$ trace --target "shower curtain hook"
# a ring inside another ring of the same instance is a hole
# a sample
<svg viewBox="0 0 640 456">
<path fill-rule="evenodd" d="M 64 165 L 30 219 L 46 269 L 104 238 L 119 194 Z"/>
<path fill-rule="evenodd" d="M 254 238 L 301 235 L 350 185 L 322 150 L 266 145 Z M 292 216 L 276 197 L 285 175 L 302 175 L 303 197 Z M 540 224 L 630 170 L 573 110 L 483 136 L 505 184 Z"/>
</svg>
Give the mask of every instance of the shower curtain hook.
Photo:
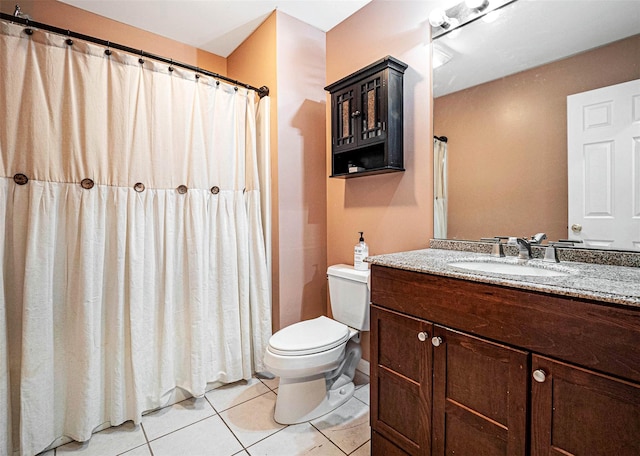
<svg viewBox="0 0 640 456">
<path fill-rule="evenodd" d="M 169 72 L 173 72 L 174 71 L 173 64 L 173 59 L 170 59 L 170 64 L 169 69 L 168 67 Z"/>
<path fill-rule="evenodd" d="M 65 41 L 67 45 L 71 46 L 72 44 L 73 46 L 73 40 L 70 38 L 71 34 L 69 29 L 67 29 L 67 35 L 69 38 Z"/>
<path fill-rule="evenodd" d="M 144 59 L 142 58 L 144 54 L 143 50 L 141 48 L 140 52 L 140 56 L 139 61 L 138 59 L 139 64 L 144 64 Z"/>
<path fill-rule="evenodd" d="M 112 51 L 110 49 L 110 41 L 107 41 L 107 49 L 105 50 L 105 54 L 108 56 L 112 55 Z"/>
<path fill-rule="evenodd" d="M 195 79 L 198 80 L 199 80 L 200 76 L 200 74 L 199 76 L 200 68 L 198 67 L 196 67 Z"/>
</svg>

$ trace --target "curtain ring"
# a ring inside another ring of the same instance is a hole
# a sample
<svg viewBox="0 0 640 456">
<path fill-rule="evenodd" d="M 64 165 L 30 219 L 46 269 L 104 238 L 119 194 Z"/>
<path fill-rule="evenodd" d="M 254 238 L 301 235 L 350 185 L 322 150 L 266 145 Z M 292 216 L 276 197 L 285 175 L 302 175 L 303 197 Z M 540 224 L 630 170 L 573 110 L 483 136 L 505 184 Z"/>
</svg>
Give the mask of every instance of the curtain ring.
<svg viewBox="0 0 640 456">
<path fill-rule="evenodd" d="M 173 72 L 174 70 L 173 65 L 172 67 L 173 63 L 173 61 L 174 60 L 170 59 L 170 65 L 168 69 L 169 72 Z"/>
<path fill-rule="evenodd" d="M 140 193 L 144 191 L 145 189 L 145 185 L 142 183 L 139 182 L 135 184 L 134 187 L 133 187 L 136 192 Z"/>
<path fill-rule="evenodd" d="M 216 195 L 217 194 L 221 191 L 220 190 L 218 186 L 212 186 L 210 190 L 212 194 Z"/>
<path fill-rule="evenodd" d="M 82 180 L 80 184 L 82 187 L 83 188 L 88 190 L 93 188 L 94 186 L 94 182 L 92 179 L 86 178 Z"/>
<path fill-rule="evenodd" d="M 21 173 L 18 173 L 13 176 L 13 178 L 14 182 L 18 185 L 23 185 L 27 184 L 28 180 L 29 180 L 27 176 L 26 175 Z"/>
<path fill-rule="evenodd" d="M 140 50 L 140 58 L 138 60 L 139 64 L 144 64 L 144 59 L 142 57 L 144 54 L 143 50 Z"/>
<path fill-rule="evenodd" d="M 67 30 L 67 34 L 69 37 L 69 38 L 65 41 L 67 45 L 72 46 L 73 44 L 73 40 L 70 38 L 70 30 Z"/>
<path fill-rule="evenodd" d="M 180 194 L 186 194 L 188 190 L 187 186 L 185 185 L 179 185 L 176 190 Z"/>
<path fill-rule="evenodd" d="M 26 28 L 22 31 L 29 36 L 31 36 L 33 33 L 33 29 L 29 28 Z"/>
<path fill-rule="evenodd" d="M 111 56 L 112 55 L 112 51 L 110 49 L 110 43 L 108 40 L 107 44 L 107 48 L 104 52 L 107 56 Z"/>
</svg>

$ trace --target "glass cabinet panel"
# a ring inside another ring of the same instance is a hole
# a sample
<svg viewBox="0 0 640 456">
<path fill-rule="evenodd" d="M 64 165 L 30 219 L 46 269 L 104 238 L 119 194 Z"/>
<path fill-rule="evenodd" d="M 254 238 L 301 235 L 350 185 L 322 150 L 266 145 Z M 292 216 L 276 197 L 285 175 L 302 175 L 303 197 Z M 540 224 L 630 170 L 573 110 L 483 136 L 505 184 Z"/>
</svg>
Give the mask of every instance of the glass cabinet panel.
<svg viewBox="0 0 640 456">
<path fill-rule="evenodd" d="M 373 138 L 382 135 L 382 127 L 380 103 L 381 99 L 381 78 L 377 77 L 362 84 L 361 88 L 362 118 L 362 125 L 361 138 L 365 139 Z"/>
</svg>

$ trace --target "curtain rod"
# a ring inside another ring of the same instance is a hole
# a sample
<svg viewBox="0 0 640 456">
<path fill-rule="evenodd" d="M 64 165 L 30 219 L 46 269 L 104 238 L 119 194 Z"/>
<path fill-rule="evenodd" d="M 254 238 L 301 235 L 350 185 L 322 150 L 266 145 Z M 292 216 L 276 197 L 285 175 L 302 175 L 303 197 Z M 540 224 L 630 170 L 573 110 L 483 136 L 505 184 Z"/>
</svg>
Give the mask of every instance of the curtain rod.
<svg viewBox="0 0 640 456">
<path fill-rule="evenodd" d="M 257 92 L 260 98 L 269 95 L 269 89 L 266 85 L 258 88 L 210 71 L 184 63 L 179 62 L 160 56 L 152 54 L 136 49 L 109 41 L 71 31 L 47 24 L 42 23 L 0 12 L 0 19 L 47 31 L 71 38 L 79 39 L 97 44 L 109 48 L 117 49 L 134 55 L 159 61 L 170 65 L 187 69 L 195 72 L 231 83 Z M 26 31 L 28 28 L 24 30 L 28 34 L 32 34 Z"/>
</svg>

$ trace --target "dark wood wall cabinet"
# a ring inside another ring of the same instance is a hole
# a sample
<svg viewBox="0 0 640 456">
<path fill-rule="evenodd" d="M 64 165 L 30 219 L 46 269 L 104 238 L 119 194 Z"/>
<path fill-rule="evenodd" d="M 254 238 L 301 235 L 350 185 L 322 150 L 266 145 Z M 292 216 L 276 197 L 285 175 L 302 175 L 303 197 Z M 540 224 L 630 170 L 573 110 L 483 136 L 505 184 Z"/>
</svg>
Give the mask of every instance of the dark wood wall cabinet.
<svg viewBox="0 0 640 456">
<path fill-rule="evenodd" d="M 326 87 L 331 96 L 332 177 L 346 178 L 399 171 L 404 171 L 403 152 L 403 75 L 408 65 L 390 56 L 388 56 Z"/>
<path fill-rule="evenodd" d="M 497 286 L 372 265 L 371 360 L 371 401 L 372 455 L 471 455 L 476 456 L 517 455 L 638 456 L 640 450 L 640 309 Z"/>
</svg>

